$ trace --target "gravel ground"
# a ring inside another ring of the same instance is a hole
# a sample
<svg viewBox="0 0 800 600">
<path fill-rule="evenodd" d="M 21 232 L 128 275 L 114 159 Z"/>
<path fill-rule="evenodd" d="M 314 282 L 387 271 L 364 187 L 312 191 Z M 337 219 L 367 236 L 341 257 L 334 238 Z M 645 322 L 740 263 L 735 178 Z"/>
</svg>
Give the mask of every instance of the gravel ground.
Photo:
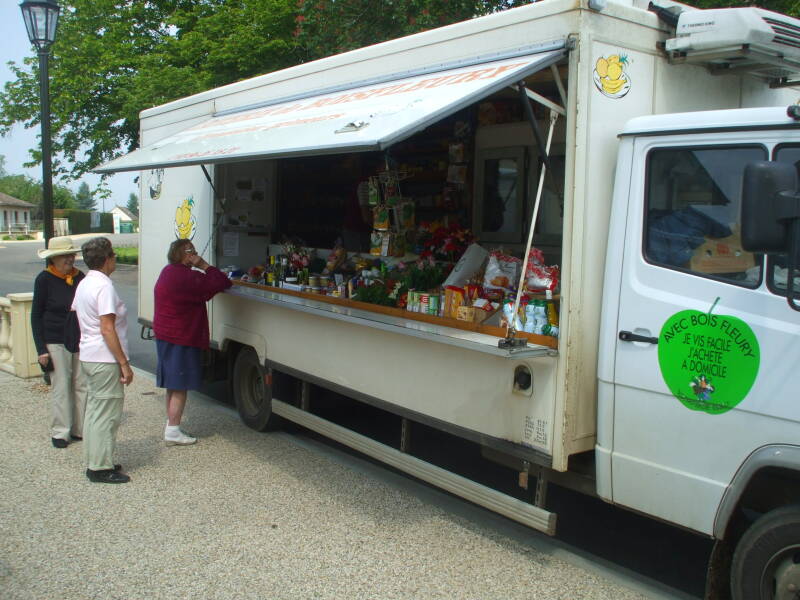
<svg viewBox="0 0 800 600">
<path fill-rule="evenodd" d="M 164 422 L 163 393 L 140 371 L 127 393 L 116 458 L 133 480 L 127 485 L 94 484 L 87 481 L 80 442 L 59 451 L 48 440 L 49 390 L 38 380 L 22 380 L 0 372 L 0 422 L 4 423 L 0 452 L 0 599 L 29 599 L 330 598 L 407 599 L 629 599 L 645 597 L 609 581 L 595 569 L 581 567 L 428 502 L 424 498 L 331 459 L 282 434 L 262 434 L 246 429 L 232 412 L 204 399 L 191 399 L 183 428 L 202 439 L 193 447 L 165 447 L 161 441 Z"/>
</svg>

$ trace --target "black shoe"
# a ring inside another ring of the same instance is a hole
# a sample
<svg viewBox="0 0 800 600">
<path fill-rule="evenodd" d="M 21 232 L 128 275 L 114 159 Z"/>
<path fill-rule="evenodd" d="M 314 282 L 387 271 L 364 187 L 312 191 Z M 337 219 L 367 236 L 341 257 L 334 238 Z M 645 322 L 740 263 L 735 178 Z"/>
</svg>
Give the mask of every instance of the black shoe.
<svg viewBox="0 0 800 600">
<path fill-rule="evenodd" d="M 129 476 L 118 471 L 108 469 L 104 470 L 94 470 L 86 469 L 86 476 L 91 482 L 100 483 L 118 484 L 130 482 L 130 478 Z"/>
<path fill-rule="evenodd" d="M 75 442 L 80 441 L 84 440 L 83 439 L 81 436 L 71 435 L 70 435 L 71 441 Z"/>
<path fill-rule="evenodd" d="M 122 470 L 122 465 L 120 464 L 115 464 L 113 470 L 113 471 L 117 472 Z"/>
<path fill-rule="evenodd" d="M 60 448 L 62 449 L 67 447 L 69 442 L 67 440 L 58 438 L 51 438 L 52 445 L 56 448 Z"/>
</svg>

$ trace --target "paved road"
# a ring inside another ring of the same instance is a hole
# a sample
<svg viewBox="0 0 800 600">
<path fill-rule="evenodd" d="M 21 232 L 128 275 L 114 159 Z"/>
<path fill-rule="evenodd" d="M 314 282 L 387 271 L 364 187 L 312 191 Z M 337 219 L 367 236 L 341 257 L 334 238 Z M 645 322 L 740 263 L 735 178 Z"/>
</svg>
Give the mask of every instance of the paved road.
<svg viewBox="0 0 800 600">
<path fill-rule="evenodd" d="M 596 500 L 554 487 L 549 494 L 549 508 L 559 513 L 557 540 L 551 541 L 571 556 L 579 556 L 581 560 L 601 565 L 622 577 L 640 577 L 649 582 L 658 581 L 672 589 L 667 595 L 654 596 L 655 587 L 648 587 L 647 597 L 702 598 L 705 567 L 711 543 L 699 537 L 630 513 Z M 528 529 L 449 497 L 377 465 L 310 433 L 295 430 L 291 436 L 295 443 L 307 445 L 324 455 L 335 455 L 359 465 L 369 465 L 369 472 L 378 477 L 390 477 L 416 487 L 417 493 L 448 499 L 446 511 L 466 512 L 476 520 L 475 527 L 488 527 L 502 538 L 529 540 L 540 537 Z M 33 279 L 43 265 L 34 251 L 42 246 L 42 242 L 0 243 L 0 296 L 11 292 L 30 291 Z M 112 278 L 131 315 L 129 333 L 132 363 L 137 367 L 151 373 L 155 371 L 155 350 L 153 342 L 140 340 L 136 317 L 138 304 L 137 285 L 137 268 L 120 264 Z M 205 390 L 217 399 L 216 409 L 230 415 L 230 410 L 224 403 L 223 385 Z M 137 235 L 110 236 L 116 245 L 131 245 L 137 242 Z M 253 435 L 241 426 L 241 436 Z M 595 597 L 589 594 L 574 597 Z"/>
<path fill-rule="evenodd" d="M 0 296 L 12 293 L 33 291 L 33 280 L 44 267 L 44 261 L 38 258 L 36 252 L 44 247 L 44 243 L 40 241 L 10 242 L 0 241 Z M 136 266 L 119 264 L 112 278 L 116 288 L 129 310 L 129 321 L 128 336 L 131 362 L 135 366 L 149 372 L 155 372 L 156 360 L 154 342 L 140 339 L 141 327 L 137 324 L 138 312 L 138 270 Z M 138 246 L 138 234 L 106 235 L 115 246 Z M 74 237 L 76 245 L 93 236 L 83 235 Z M 85 273 L 86 269 L 79 255 L 75 265 Z"/>
</svg>

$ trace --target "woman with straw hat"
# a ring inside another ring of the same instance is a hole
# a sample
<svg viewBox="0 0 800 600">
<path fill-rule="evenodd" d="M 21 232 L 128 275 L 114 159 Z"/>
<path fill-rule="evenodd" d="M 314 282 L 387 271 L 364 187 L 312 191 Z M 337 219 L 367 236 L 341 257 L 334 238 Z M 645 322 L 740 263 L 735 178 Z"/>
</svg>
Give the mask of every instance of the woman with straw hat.
<svg viewBox="0 0 800 600">
<path fill-rule="evenodd" d="M 39 257 L 46 260 L 46 268 L 35 279 L 31 319 L 32 332 L 40 363 L 45 370 L 50 369 L 52 410 L 51 429 L 51 442 L 55 448 L 66 448 L 69 442 L 82 439 L 86 394 L 86 384 L 77 353 L 70 352 L 65 346 L 66 323 L 78 283 L 84 278 L 84 274 L 73 266 L 79 248 L 75 247 L 70 237 L 52 237 L 47 248 L 38 252 Z"/>
</svg>

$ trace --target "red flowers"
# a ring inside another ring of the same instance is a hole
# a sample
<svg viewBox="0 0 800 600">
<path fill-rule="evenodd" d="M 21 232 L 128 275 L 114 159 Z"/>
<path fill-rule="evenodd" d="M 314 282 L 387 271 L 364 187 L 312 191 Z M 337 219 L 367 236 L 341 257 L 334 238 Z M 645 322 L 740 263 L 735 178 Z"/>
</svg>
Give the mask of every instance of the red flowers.
<svg viewBox="0 0 800 600">
<path fill-rule="evenodd" d="M 418 234 L 418 244 L 421 250 L 420 259 L 428 258 L 453 261 L 459 258 L 474 239 L 474 236 L 470 230 L 462 227 L 456 222 L 446 226 L 436 222 L 421 222 Z"/>
</svg>

